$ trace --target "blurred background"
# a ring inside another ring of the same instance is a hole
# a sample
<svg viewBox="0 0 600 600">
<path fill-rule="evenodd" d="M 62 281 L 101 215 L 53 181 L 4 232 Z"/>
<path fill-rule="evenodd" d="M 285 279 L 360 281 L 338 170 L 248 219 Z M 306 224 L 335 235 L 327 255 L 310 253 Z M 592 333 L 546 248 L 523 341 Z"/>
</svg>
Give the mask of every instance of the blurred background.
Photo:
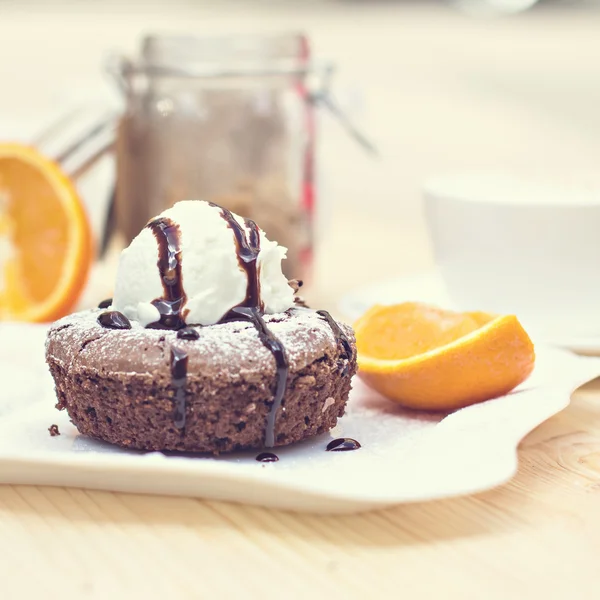
<svg viewBox="0 0 600 600">
<path fill-rule="evenodd" d="M 314 58 L 335 63 L 336 71 L 330 86 L 336 107 L 377 150 L 369 152 L 325 106 L 316 110 L 317 137 L 315 177 L 318 191 L 317 257 L 313 281 L 323 303 L 354 287 L 348 264 L 361 271 L 361 282 L 377 281 L 398 272 L 416 272 L 431 262 L 431 248 L 424 232 L 420 186 L 430 174 L 466 168 L 503 168 L 517 173 L 596 186 L 600 177 L 600 2 L 533 0 L 378 1 L 306 0 L 253 1 L 133 0 L 0 0 L 0 138 L 29 141 L 67 111 L 86 105 L 100 114 L 105 107 L 118 106 L 119 93 L 104 68 L 110 52 L 134 56 L 145 34 L 219 35 L 224 34 L 302 32 L 309 38 Z M 99 237 L 105 218 L 113 164 L 108 156 L 88 183 L 84 195 Z"/>
</svg>

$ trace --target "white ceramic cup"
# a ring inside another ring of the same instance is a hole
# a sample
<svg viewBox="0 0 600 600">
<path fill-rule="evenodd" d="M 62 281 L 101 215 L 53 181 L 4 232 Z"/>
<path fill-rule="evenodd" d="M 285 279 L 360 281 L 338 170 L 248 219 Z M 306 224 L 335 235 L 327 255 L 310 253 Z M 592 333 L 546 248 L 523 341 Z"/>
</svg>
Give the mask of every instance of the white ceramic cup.
<svg viewBox="0 0 600 600">
<path fill-rule="evenodd" d="M 448 292 L 455 306 L 461 310 L 476 309 L 490 312 L 515 314 L 536 334 L 554 336 L 592 336 L 600 334 L 600 191 L 544 185 L 499 174 L 465 174 L 434 177 L 424 187 L 425 209 L 436 261 Z"/>
</svg>

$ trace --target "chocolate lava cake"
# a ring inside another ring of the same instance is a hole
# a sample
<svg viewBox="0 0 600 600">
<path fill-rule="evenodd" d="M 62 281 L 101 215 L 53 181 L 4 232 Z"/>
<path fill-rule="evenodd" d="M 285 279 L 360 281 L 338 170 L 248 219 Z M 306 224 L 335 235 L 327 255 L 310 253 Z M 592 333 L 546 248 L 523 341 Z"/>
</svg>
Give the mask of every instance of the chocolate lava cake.
<svg viewBox="0 0 600 600">
<path fill-rule="evenodd" d="M 234 321 L 205 327 L 190 327 L 177 331 L 145 329 L 131 322 L 131 329 L 108 329 L 99 324 L 98 317 L 104 312 L 98 309 L 74 314 L 55 323 L 50 330 L 47 343 L 47 361 L 55 381 L 58 398 L 57 408 L 66 410 L 80 433 L 129 448 L 217 453 L 236 450 L 286 445 L 331 430 L 344 411 L 356 365 L 354 338 L 350 328 L 340 325 L 343 338 L 338 337 L 326 317 L 308 309 L 297 308 L 282 314 L 264 317 L 264 321 L 285 349 L 289 368 L 285 391 L 277 411 L 273 411 L 278 377 L 276 361 L 251 323 Z M 177 358 L 188 363 L 184 370 Z M 267 439 L 272 427 L 272 440 Z"/>
<path fill-rule="evenodd" d="M 287 310 L 266 315 L 266 302 L 261 295 L 261 244 L 272 244 L 252 221 L 240 219 L 225 209 L 212 205 L 230 231 L 239 271 L 244 274 L 245 298 L 225 312 L 218 322 L 199 326 L 185 322 L 191 314 L 185 305 L 188 298 L 182 268 L 186 258 L 179 225 L 164 213 L 146 226 L 157 239 L 152 261 L 163 287 L 162 295 L 150 301 L 158 320 L 149 323 L 129 318 L 109 301 L 94 309 L 70 315 L 52 325 L 47 336 L 46 359 L 55 382 L 59 410 L 65 409 L 80 433 L 124 447 L 143 450 L 218 453 L 237 450 L 270 448 L 294 443 L 330 430 L 343 414 L 357 366 L 355 340 L 351 328 L 335 321 L 326 311 L 315 311 L 294 303 L 294 293 L 282 279 L 290 299 Z"/>
</svg>

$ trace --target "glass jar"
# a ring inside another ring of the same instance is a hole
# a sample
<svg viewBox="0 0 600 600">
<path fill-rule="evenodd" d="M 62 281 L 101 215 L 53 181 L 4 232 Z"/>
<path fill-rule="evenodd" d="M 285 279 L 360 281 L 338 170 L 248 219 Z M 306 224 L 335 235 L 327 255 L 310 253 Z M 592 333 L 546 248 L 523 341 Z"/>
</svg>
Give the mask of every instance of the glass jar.
<svg viewBox="0 0 600 600">
<path fill-rule="evenodd" d="M 308 78 L 311 74 L 310 51 L 307 39 L 301 34 L 271 36 L 191 37 L 148 37 L 144 39 L 139 58 L 133 61 L 121 57 L 115 73 L 125 96 L 126 106 L 118 127 L 116 147 L 117 173 L 115 227 L 127 243 L 143 228 L 149 219 L 180 200 L 197 199 L 212 201 L 256 222 L 270 238 L 288 248 L 288 258 L 284 263 L 284 271 L 289 278 L 307 278 L 312 260 L 315 195 L 313 184 L 315 129 L 312 96 L 308 89 Z"/>
</svg>

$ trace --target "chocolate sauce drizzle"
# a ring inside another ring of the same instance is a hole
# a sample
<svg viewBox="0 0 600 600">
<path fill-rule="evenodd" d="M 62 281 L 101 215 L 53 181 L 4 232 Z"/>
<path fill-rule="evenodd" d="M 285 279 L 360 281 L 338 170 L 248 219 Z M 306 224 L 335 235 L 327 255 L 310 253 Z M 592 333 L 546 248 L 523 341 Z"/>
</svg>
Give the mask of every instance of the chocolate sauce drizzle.
<svg viewBox="0 0 600 600">
<path fill-rule="evenodd" d="M 224 318 L 222 322 L 231 321 L 247 321 L 253 324 L 257 331 L 260 339 L 263 344 L 272 354 L 276 363 L 276 383 L 274 399 L 267 418 L 267 423 L 265 435 L 265 447 L 273 447 L 275 444 L 275 431 L 276 419 L 278 410 L 281 405 L 285 393 L 289 371 L 289 364 L 284 346 L 271 332 L 257 309 L 253 307 L 238 306 L 233 308 Z"/>
<path fill-rule="evenodd" d="M 185 428 L 186 416 L 186 382 L 187 376 L 188 356 L 186 352 L 176 347 L 171 347 L 171 370 L 172 384 L 175 389 L 175 399 L 174 422 L 175 426 L 180 429 Z"/>
<path fill-rule="evenodd" d="M 331 441 L 326 447 L 326 451 L 351 451 L 356 450 L 361 448 L 361 444 L 357 441 L 351 438 L 338 438 Z"/>
<path fill-rule="evenodd" d="M 150 222 L 147 226 L 153 233 L 158 243 L 158 259 L 157 263 L 163 288 L 163 297 L 156 299 L 151 303 L 159 310 L 160 317 L 159 321 L 149 324 L 147 328 L 169 329 L 176 330 L 187 326 L 181 313 L 186 300 L 186 296 L 183 285 L 181 268 L 182 257 L 179 226 L 167 218 L 161 217 Z"/>
<path fill-rule="evenodd" d="M 163 288 L 163 296 L 152 301 L 160 315 L 159 320 L 146 326 L 149 328 L 187 331 L 186 325 L 182 312 L 186 299 L 182 277 L 182 256 L 179 226 L 167 218 L 161 217 L 150 222 L 147 226 L 153 233 L 156 239 L 158 247 L 158 259 L 157 264 Z M 174 425 L 180 429 L 185 428 L 186 414 L 186 387 L 188 355 L 184 350 L 172 346 L 171 351 L 171 370 L 172 384 L 175 389 Z M 179 331 L 177 336 L 181 339 L 198 339 L 196 338 L 179 336 Z M 186 333 L 185 336 L 191 336 L 194 334 Z"/>
<path fill-rule="evenodd" d="M 256 461 L 263 462 L 275 462 L 279 461 L 279 458 L 276 454 L 268 452 L 263 452 L 256 456 Z"/>
<path fill-rule="evenodd" d="M 262 343 L 272 354 L 276 363 L 276 384 L 273 402 L 268 415 L 265 436 L 265 447 L 273 447 L 276 441 L 275 436 L 275 429 L 277 413 L 282 403 L 286 389 L 289 372 L 289 364 L 284 346 L 277 337 L 273 335 L 262 317 L 264 306 L 260 296 L 260 273 L 257 261 L 260 251 L 260 234 L 257 225 L 250 219 L 244 219 L 245 228 L 240 224 L 231 212 L 227 209 L 211 203 L 211 206 L 218 208 L 221 212 L 222 217 L 233 231 L 236 243 L 236 250 L 239 266 L 247 274 L 247 285 L 245 299 L 237 306 L 233 308 L 222 318 L 220 322 L 235 321 L 248 321 L 255 327 Z"/>
<path fill-rule="evenodd" d="M 244 223 L 249 232 L 241 225 L 230 211 L 211 202 L 210 205 L 220 210 L 222 217 L 233 232 L 235 237 L 237 258 L 241 269 L 246 273 L 247 279 L 246 298 L 237 306 L 251 308 L 255 308 L 260 311 L 265 310 L 260 295 L 260 282 L 259 271 L 257 261 L 260 250 L 260 237 L 259 230 L 255 222 L 249 219 L 245 219 Z"/>
<path fill-rule="evenodd" d="M 105 328 L 123 330 L 131 329 L 131 324 L 129 320 L 125 315 L 118 311 L 109 311 L 100 314 L 97 320 L 100 325 Z"/>
<path fill-rule="evenodd" d="M 348 374 L 349 364 L 353 354 L 350 342 L 348 338 L 327 310 L 318 310 L 317 314 L 323 317 L 327 322 L 333 331 L 337 345 L 341 344 L 344 351 L 343 359 L 345 359 L 347 363 L 343 366 L 342 373 L 343 377 Z"/>
</svg>

